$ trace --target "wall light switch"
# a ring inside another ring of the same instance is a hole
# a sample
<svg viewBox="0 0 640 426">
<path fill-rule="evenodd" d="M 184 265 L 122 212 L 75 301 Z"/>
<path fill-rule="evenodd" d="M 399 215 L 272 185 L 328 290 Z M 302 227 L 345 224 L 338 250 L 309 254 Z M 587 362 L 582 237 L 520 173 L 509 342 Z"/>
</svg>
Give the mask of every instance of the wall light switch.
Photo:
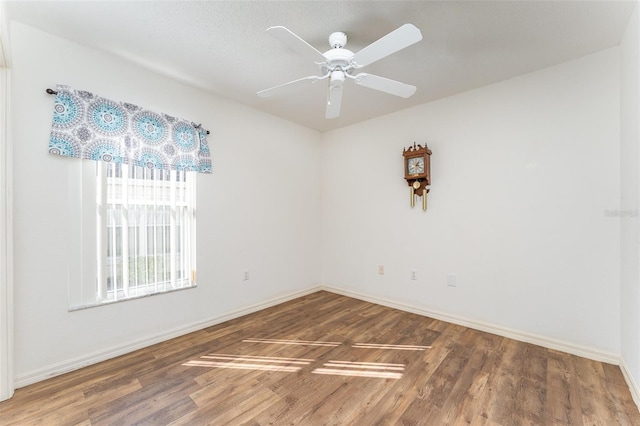
<svg viewBox="0 0 640 426">
<path fill-rule="evenodd" d="M 383 265 L 379 265 L 378 268 L 378 274 L 383 275 L 384 275 L 384 267 Z"/>
<path fill-rule="evenodd" d="M 417 275 L 416 270 L 412 270 L 411 273 L 411 280 L 415 280 L 417 279 Z"/>
<path fill-rule="evenodd" d="M 243 281 L 246 281 L 250 279 L 250 274 L 248 269 L 244 271 L 244 276 Z"/>
</svg>

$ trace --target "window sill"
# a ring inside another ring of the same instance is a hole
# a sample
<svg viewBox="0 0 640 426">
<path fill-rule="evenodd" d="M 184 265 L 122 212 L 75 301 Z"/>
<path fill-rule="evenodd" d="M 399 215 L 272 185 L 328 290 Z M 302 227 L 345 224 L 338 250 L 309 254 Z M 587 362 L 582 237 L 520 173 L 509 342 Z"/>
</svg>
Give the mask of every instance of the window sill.
<svg viewBox="0 0 640 426">
<path fill-rule="evenodd" d="M 68 308 L 68 312 L 79 311 L 102 306 L 125 302 L 149 297 L 193 289 L 197 288 L 197 284 L 194 283 L 192 286 L 173 289 L 133 296 L 125 298 L 114 300 L 96 301 L 98 302 L 83 305 L 71 306 Z"/>
</svg>

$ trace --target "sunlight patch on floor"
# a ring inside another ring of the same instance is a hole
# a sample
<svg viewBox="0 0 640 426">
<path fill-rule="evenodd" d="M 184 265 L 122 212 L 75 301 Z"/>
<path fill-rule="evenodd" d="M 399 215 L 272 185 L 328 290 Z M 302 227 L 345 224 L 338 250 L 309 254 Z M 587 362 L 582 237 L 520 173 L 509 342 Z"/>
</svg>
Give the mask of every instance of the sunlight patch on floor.
<svg viewBox="0 0 640 426">
<path fill-rule="evenodd" d="M 259 343 L 276 344 L 291 345 L 314 346 L 325 346 L 336 347 L 342 344 L 341 342 L 314 341 L 294 340 L 267 339 L 245 339 L 241 342 L 248 343 Z"/>
<path fill-rule="evenodd" d="M 369 349 L 379 349 L 398 350 L 402 350 L 423 351 L 427 349 L 431 349 L 431 346 L 409 345 L 382 344 L 368 343 L 355 343 L 352 348 Z"/>
<path fill-rule="evenodd" d="M 350 376 L 355 377 L 385 378 L 392 379 L 398 379 L 402 378 L 405 366 L 402 364 L 397 364 L 366 362 L 336 361 L 330 361 L 323 364 L 323 368 L 317 368 L 312 371 L 313 374 Z"/>
<path fill-rule="evenodd" d="M 313 359 L 255 356 L 224 354 L 211 354 L 200 357 L 198 360 L 192 360 L 182 364 L 183 366 L 200 367 L 217 368 L 236 369 L 266 371 L 291 372 L 295 372 L 299 371 L 305 366 L 314 361 Z"/>
<path fill-rule="evenodd" d="M 212 353 L 182 364 L 184 366 L 236 369 L 264 371 L 297 372 L 313 363 L 315 359 L 276 357 L 230 354 L 222 354 Z M 324 375 L 334 375 L 391 379 L 401 379 L 405 370 L 405 364 L 332 360 L 323 364 L 321 368 L 314 368 L 310 373 Z M 251 338 L 242 340 L 243 343 L 252 343 L 286 345 L 334 347 L 349 345 L 354 349 L 400 350 L 411 351 L 424 351 L 432 348 L 431 346 L 370 343 L 360 343 L 306 340 L 274 339 Z"/>
<path fill-rule="evenodd" d="M 404 371 L 405 365 L 403 364 L 380 363 L 368 362 L 359 362 L 343 361 L 333 360 L 324 364 L 325 367 L 336 367 L 341 368 L 346 366 L 352 368 L 356 368 L 378 370 L 389 370 Z"/>
</svg>

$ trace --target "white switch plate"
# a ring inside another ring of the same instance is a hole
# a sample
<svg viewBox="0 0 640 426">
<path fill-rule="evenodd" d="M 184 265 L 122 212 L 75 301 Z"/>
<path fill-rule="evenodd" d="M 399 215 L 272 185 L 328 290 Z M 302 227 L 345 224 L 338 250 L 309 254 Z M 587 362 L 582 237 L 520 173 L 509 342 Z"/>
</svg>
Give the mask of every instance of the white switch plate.
<svg viewBox="0 0 640 426">
<path fill-rule="evenodd" d="M 457 285 L 456 279 L 456 275 L 454 274 L 448 274 L 447 277 L 447 286 L 454 287 L 458 286 Z"/>
<path fill-rule="evenodd" d="M 250 279 L 250 274 L 248 269 L 244 271 L 244 276 L 243 280 L 246 281 Z"/>
<path fill-rule="evenodd" d="M 417 279 L 417 275 L 416 270 L 412 270 L 411 273 L 411 280 L 415 280 Z"/>
<path fill-rule="evenodd" d="M 384 275 L 384 267 L 383 265 L 379 265 L 378 268 L 378 274 L 383 275 Z"/>
</svg>

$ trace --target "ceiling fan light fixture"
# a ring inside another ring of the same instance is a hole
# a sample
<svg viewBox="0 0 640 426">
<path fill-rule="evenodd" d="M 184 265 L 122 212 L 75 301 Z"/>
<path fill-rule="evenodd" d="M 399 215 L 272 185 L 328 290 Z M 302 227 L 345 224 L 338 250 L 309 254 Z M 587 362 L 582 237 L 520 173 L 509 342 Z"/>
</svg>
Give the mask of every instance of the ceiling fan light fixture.
<svg viewBox="0 0 640 426">
<path fill-rule="evenodd" d="M 335 70 L 331 72 L 330 83 L 330 85 L 334 87 L 337 86 L 342 86 L 345 80 L 345 73 L 341 70 Z"/>
</svg>

